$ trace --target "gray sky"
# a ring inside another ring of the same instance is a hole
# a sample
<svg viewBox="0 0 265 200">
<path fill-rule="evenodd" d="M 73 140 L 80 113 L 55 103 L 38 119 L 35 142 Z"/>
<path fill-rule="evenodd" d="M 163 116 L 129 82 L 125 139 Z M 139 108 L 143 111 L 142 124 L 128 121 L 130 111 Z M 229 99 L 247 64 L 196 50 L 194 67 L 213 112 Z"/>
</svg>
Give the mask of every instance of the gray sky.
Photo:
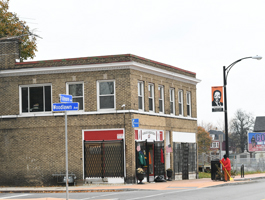
<svg viewBox="0 0 265 200">
<path fill-rule="evenodd" d="M 196 73 L 198 79 L 203 80 L 197 86 L 198 122 L 222 124 L 224 119 L 224 113 L 211 113 L 211 86 L 223 86 L 223 65 L 227 66 L 240 58 L 258 55 L 264 56 L 262 60 L 247 59 L 235 65 L 229 73 L 227 90 L 228 106 L 228 118 L 231 119 L 237 109 L 242 109 L 256 116 L 265 116 L 265 108 L 263 102 L 265 95 L 264 89 L 265 83 L 265 11 L 265 0 L 150 0 L 37 0 L 10 0 L 10 7 L 9 11 L 17 13 L 19 17 L 27 22 L 31 29 L 37 29 L 33 31 L 44 39 L 38 39 L 38 51 L 34 60 L 41 60 L 122 54 L 129 53 L 182 68 Z"/>
</svg>

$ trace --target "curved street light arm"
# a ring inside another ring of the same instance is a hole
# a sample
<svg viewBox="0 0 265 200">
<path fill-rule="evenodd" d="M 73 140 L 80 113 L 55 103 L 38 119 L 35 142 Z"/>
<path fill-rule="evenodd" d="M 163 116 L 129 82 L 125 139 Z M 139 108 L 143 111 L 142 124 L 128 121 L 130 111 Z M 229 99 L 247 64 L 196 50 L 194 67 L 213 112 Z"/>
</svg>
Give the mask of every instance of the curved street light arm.
<svg viewBox="0 0 265 200">
<path fill-rule="evenodd" d="M 259 60 L 263 58 L 260 56 L 254 56 L 252 57 L 245 57 L 238 60 L 234 62 L 227 67 L 223 66 L 223 71 L 224 89 L 224 110 L 225 132 L 226 150 L 226 154 L 229 158 L 229 150 L 228 139 L 229 141 L 228 134 L 228 122 L 227 105 L 227 99 L 226 90 L 227 80 L 228 74 L 232 67 L 237 63 L 245 59 L 246 59 L 250 58 Z"/>
<path fill-rule="evenodd" d="M 227 83 L 227 79 L 229 71 L 230 71 L 235 64 L 245 59 L 252 58 L 254 57 L 245 57 L 243 58 L 242 58 L 234 62 L 227 67 L 225 69 L 225 73 L 226 71 L 225 76 L 225 80 Z"/>
</svg>

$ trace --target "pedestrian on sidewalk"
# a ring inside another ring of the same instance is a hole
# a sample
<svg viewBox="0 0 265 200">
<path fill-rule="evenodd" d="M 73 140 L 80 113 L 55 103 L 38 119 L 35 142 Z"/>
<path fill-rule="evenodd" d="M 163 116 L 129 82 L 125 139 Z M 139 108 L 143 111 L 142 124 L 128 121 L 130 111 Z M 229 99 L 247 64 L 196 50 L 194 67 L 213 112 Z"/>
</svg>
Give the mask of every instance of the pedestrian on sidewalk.
<svg viewBox="0 0 265 200">
<path fill-rule="evenodd" d="M 219 161 L 223 164 L 223 167 L 227 170 L 223 170 L 224 172 L 224 177 L 226 183 L 228 179 L 228 173 L 230 178 L 231 176 L 231 164 L 230 160 L 227 156 L 226 154 L 225 154 L 222 159 L 222 160 Z"/>
</svg>

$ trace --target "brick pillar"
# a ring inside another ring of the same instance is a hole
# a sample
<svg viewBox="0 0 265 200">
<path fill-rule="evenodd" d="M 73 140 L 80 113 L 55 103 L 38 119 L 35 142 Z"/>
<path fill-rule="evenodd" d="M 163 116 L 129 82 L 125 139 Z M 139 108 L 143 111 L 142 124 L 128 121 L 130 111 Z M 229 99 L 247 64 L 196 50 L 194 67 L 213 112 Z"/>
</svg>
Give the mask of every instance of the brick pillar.
<svg viewBox="0 0 265 200">
<path fill-rule="evenodd" d="M 0 39 L 0 70 L 9 69 L 15 68 L 16 59 L 19 59 L 19 40 L 17 39 Z"/>
</svg>

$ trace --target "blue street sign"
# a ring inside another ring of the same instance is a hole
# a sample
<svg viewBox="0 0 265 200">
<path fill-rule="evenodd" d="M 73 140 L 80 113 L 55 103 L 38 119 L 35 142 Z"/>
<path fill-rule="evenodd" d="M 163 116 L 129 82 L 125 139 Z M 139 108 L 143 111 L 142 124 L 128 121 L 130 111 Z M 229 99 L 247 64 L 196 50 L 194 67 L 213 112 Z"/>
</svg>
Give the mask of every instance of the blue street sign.
<svg viewBox="0 0 265 200">
<path fill-rule="evenodd" d="M 53 103 L 53 111 L 75 111 L 79 110 L 79 104 L 78 102 L 74 102 L 72 103 Z"/>
<path fill-rule="evenodd" d="M 138 127 L 139 127 L 139 119 L 132 119 L 132 126 L 133 128 Z"/>
<path fill-rule="evenodd" d="M 60 102 L 63 103 L 68 103 L 72 102 L 72 95 L 60 94 L 59 93 L 60 98 Z"/>
</svg>

